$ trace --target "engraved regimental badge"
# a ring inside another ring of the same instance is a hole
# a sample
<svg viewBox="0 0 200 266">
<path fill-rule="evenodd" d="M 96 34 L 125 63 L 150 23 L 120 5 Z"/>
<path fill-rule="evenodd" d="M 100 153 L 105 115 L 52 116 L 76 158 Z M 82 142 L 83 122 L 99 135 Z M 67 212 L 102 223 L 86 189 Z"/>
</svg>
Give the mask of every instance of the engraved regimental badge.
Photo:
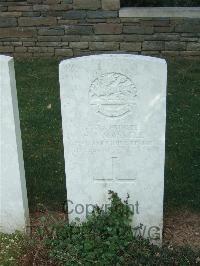
<svg viewBox="0 0 200 266">
<path fill-rule="evenodd" d="M 112 72 L 114 73 L 106 73 L 96 78 L 92 83 L 89 89 L 89 102 L 91 106 L 93 106 L 96 112 L 103 116 L 113 118 L 117 118 L 122 117 L 132 112 L 134 106 L 136 101 L 137 94 L 137 90 L 134 84 L 130 78 L 122 74 Z"/>
</svg>

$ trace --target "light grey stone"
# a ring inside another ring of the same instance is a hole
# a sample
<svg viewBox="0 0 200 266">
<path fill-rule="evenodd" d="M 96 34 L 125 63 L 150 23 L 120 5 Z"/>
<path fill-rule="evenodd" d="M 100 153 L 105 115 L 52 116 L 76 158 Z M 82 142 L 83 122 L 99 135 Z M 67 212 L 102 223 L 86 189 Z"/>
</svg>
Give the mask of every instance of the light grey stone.
<svg viewBox="0 0 200 266">
<path fill-rule="evenodd" d="M 162 240 L 163 216 L 164 169 L 165 149 L 166 94 L 167 68 L 165 60 L 149 57 L 126 54 L 105 54 L 76 58 L 61 62 L 59 71 L 63 134 L 65 154 L 66 178 L 68 201 L 69 220 L 72 221 L 77 217 L 83 220 L 91 209 L 91 205 L 97 204 L 105 208 L 108 203 L 108 190 L 114 190 L 124 201 L 129 193 L 129 203 L 134 211 L 134 215 L 132 223 L 134 235 L 141 234 L 150 239 L 153 243 L 160 244 Z M 142 228 L 138 229 L 139 224 L 143 224 Z"/>
<path fill-rule="evenodd" d="M 200 7 L 125 7 L 120 9 L 119 13 L 119 17 L 124 18 L 128 18 L 130 17 L 137 18 L 141 17 L 142 18 L 146 17 L 151 18 L 157 17 L 158 18 L 175 18 L 179 17 L 184 18 L 200 18 Z"/>
<path fill-rule="evenodd" d="M 1 157 L 0 172 L 0 231 L 6 233 L 13 233 L 16 229 L 23 232 L 26 231 L 29 221 L 27 197 L 26 188 L 23 157 L 21 138 L 20 126 L 15 79 L 14 66 L 14 60 L 10 57 L 0 55 L 0 86 L 1 104 L 0 108 L 1 112 L 0 126 L 1 124 L 0 132 L 1 136 L 0 157 Z"/>
</svg>

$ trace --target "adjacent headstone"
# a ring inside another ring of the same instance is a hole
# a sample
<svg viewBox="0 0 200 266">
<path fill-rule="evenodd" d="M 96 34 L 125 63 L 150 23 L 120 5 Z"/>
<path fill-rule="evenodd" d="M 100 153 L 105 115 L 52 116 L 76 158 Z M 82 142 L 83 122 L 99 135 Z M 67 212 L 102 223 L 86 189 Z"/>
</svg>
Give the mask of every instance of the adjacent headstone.
<svg viewBox="0 0 200 266">
<path fill-rule="evenodd" d="M 134 235 L 141 235 L 148 238 L 153 242 L 160 244 L 162 240 L 163 216 L 164 169 L 165 151 L 166 98 L 167 68 L 165 60 L 156 58 L 124 54 L 106 54 L 76 58 L 63 61 L 60 65 L 60 78 L 63 132 L 64 145 L 69 218 L 71 222 L 77 217 L 83 220 L 95 204 L 107 208 L 108 200 L 108 189 L 116 192 L 124 201 L 129 193 L 129 203 L 134 213 L 132 226 Z"/>
<path fill-rule="evenodd" d="M 11 233 L 17 230 L 25 232 L 28 221 L 28 209 L 26 189 L 22 148 L 19 115 L 18 108 L 16 87 L 14 66 L 14 62 L 11 57 L 0 55 L 0 112 L 0 177 L 0 231 L 6 233 Z"/>
</svg>

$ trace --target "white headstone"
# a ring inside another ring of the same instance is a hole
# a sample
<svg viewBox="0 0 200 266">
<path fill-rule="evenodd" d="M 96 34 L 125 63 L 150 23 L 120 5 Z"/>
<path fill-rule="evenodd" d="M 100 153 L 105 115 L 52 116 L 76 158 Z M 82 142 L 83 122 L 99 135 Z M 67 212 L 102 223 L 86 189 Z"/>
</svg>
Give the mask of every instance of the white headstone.
<svg viewBox="0 0 200 266">
<path fill-rule="evenodd" d="M 28 222 L 28 207 L 26 189 L 22 148 L 20 126 L 17 98 L 16 84 L 15 79 L 14 62 L 11 57 L 0 55 L 0 112 L 0 146 L 0 218 L 0 231 L 6 233 L 11 233 L 17 230 L 25 232 Z"/>
<path fill-rule="evenodd" d="M 163 217 L 164 165 L 165 155 L 166 94 L 167 68 L 165 60 L 156 58 L 126 54 L 106 54 L 76 58 L 63 61 L 60 65 L 60 75 L 62 118 L 64 145 L 69 218 L 71 222 L 78 216 L 82 221 L 91 209 L 90 204 L 105 206 L 108 202 L 108 190 L 113 190 L 124 200 L 130 194 L 129 203 L 134 211 L 133 224 L 133 230 L 134 234 L 150 238 L 152 242 L 161 243 L 162 239 Z M 141 223 L 143 227 L 138 228 Z"/>
</svg>

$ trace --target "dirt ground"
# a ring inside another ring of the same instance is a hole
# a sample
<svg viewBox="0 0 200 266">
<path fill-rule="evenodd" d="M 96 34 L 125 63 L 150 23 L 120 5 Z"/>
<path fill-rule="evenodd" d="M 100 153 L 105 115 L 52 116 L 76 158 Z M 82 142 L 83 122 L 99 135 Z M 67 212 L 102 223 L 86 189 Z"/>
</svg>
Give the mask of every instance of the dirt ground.
<svg viewBox="0 0 200 266">
<path fill-rule="evenodd" d="M 164 243 L 169 245 L 178 246 L 183 246 L 187 245 L 194 249 L 200 249 L 200 213 L 194 213 L 190 211 L 181 211 L 177 212 L 171 212 L 166 213 L 164 220 Z"/>
</svg>

